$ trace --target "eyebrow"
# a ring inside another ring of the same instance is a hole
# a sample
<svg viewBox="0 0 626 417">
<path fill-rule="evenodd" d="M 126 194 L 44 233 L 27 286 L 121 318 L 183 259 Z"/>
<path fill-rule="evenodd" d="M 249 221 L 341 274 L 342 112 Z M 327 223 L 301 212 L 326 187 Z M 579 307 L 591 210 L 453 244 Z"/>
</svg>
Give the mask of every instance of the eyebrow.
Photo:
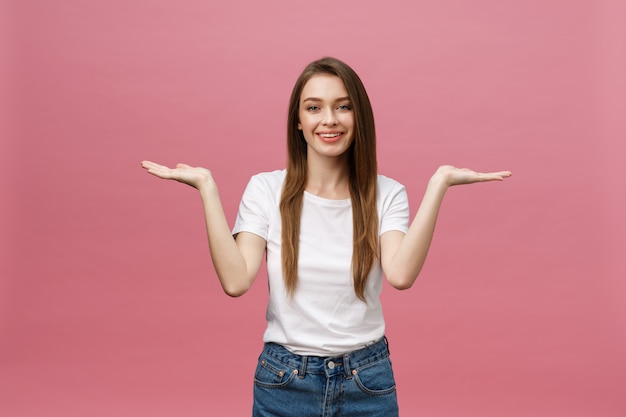
<svg viewBox="0 0 626 417">
<path fill-rule="evenodd" d="M 303 103 L 309 101 L 317 102 L 321 102 L 324 101 L 320 98 L 314 97 L 307 97 L 302 101 Z M 335 100 L 335 102 L 346 101 L 350 101 L 350 99 L 347 95 L 346 97 L 341 97 Z"/>
</svg>

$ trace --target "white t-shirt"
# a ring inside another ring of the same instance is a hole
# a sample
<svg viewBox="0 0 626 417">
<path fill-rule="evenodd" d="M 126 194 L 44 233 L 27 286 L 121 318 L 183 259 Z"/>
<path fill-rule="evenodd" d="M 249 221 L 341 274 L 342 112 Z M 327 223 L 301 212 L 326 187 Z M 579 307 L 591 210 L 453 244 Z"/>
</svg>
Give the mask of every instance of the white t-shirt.
<svg viewBox="0 0 626 417">
<path fill-rule="evenodd" d="M 267 263 L 270 294 L 266 315 L 267 327 L 262 340 L 281 344 L 292 352 L 300 355 L 329 356 L 339 355 L 362 347 L 384 336 L 385 326 L 381 304 L 379 298 L 382 287 L 382 270 L 379 260 L 375 263 L 368 278 L 365 291 L 366 303 L 360 300 L 355 294 L 351 269 L 353 246 L 351 199 L 339 200 L 330 200 L 305 192 L 301 221 L 297 287 L 293 298 L 287 295 L 284 285 L 281 262 L 281 221 L 279 205 L 286 169 L 254 175 L 249 182 L 243 195 L 233 233 L 251 232 L 266 240 Z M 407 231 L 409 218 L 408 199 L 404 185 L 379 174 L 378 179 L 377 203 L 379 220 L 379 235 L 391 230 Z"/>
</svg>

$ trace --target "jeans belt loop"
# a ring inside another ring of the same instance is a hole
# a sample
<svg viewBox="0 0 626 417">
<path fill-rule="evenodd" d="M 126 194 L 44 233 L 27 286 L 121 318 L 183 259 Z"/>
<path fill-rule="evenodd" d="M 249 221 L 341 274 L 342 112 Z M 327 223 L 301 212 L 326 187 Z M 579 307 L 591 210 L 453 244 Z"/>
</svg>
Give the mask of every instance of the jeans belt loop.
<svg viewBox="0 0 626 417">
<path fill-rule="evenodd" d="M 306 356 L 302 356 L 301 368 L 299 371 L 299 378 L 304 378 L 306 374 L 307 362 L 308 357 Z"/>
<path fill-rule="evenodd" d="M 350 367 L 349 354 L 344 354 L 343 359 L 343 364 L 344 374 L 347 379 L 351 379 L 352 377 L 352 375 Z"/>
</svg>

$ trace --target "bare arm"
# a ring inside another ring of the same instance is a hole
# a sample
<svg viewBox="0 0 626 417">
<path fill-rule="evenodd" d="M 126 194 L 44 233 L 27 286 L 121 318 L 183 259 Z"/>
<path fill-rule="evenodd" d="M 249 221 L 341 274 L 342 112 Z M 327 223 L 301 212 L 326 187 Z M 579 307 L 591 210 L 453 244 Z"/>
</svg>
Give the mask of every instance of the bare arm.
<svg viewBox="0 0 626 417">
<path fill-rule="evenodd" d="M 437 218 L 445 193 L 450 186 L 488 181 L 501 180 L 510 176 L 512 172 L 506 171 L 487 173 L 479 173 L 466 169 L 461 169 L 450 166 L 441 166 L 431 178 L 417 213 L 406 234 L 398 231 L 390 231 L 383 234 L 380 239 L 382 268 L 390 284 L 398 289 L 408 289 L 413 285 L 425 262 L 434 232 Z"/>
<path fill-rule="evenodd" d="M 251 233 L 241 232 L 234 240 L 226 219 L 219 195 L 217 186 L 208 169 L 179 164 L 174 169 L 148 161 L 143 161 L 142 166 L 151 174 L 160 178 L 175 180 L 198 189 L 202 200 L 210 252 L 215 269 L 225 294 L 235 297 L 242 295 L 250 288 L 257 275 L 265 249 L 266 243 L 264 239 Z"/>
</svg>

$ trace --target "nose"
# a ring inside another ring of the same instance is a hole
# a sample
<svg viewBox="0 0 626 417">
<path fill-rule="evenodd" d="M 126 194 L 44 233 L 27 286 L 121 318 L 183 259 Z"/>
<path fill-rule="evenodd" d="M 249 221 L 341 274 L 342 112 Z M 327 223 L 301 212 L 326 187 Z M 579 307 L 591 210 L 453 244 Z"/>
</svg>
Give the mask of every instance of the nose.
<svg viewBox="0 0 626 417">
<path fill-rule="evenodd" d="M 337 119 L 334 110 L 331 108 L 326 108 L 323 113 L 323 117 L 322 122 L 323 125 L 333 125 L 333 126 L 337 124 Z"/>
</svg>

